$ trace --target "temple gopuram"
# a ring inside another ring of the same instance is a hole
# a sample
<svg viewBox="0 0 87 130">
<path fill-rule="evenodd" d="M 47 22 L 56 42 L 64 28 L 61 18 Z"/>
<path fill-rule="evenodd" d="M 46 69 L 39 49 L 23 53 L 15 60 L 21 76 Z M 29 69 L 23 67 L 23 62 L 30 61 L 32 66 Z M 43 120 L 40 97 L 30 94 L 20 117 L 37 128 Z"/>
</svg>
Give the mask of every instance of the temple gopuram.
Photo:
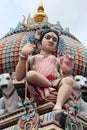
<svg viewBox="0 0 87 130">
<path fill-rule="evenodd" d="M 17 81 L 15 78 L 15 69 L 17 64 L 19 60 L 19 55 L 22 48 L 25 44 L 29 41 L 36 44 L 38 40 L 40 33 L 40 31 L 51 28 L 58 31 L 60 40 L 59 41 L 59 49 L 57 53 L 57 56 L 61 56 L 65 54 L 65 53 L 67 49 L 69 53 L 74 55 L 75 57 L 75 64 L 72 73 L 73 76 L 78 75 L 82 75 L 83 77 L 87 77 L 87 48 L 69 31 L 69 27 L 64 29 L 61 25 L 59 21 L 58 21 L 54 24 L 50 23 L 47 16 L 44 11 L 44 7 L 42 2 L 41 1 L 37 9 L 37 13 L 32 17 L 30 15 L 27 17 L 23 16 L 23 19 L 17 24 L 16 28 L 11 28 L 9 32 L 4 36 L 0 39 L 0 75 L 7 73 L 11 73 L 13 78 L 12 82 L 16 89 L 19 96 L 21 97 L 23 105 L 12 111 L 0 115 L 0 130 L 87 130 L 87 113 L 86 116 L 78 115 L 79 116 L 72 115 L 68 115 L 68 113 L 66 109 L 65 111 L 65 115 L 57 115 L 56 113 L 52 112 L 52 109 L 55 103 L 42 101 L 41 100 L 42 104 L 37 103 L 31 95 L 30 91 L 28 90 L 27 89 L 26 79 L 20 80 L 22 81 Z M 84 92 L 82 92 L 82 97 L 86 104 L 87 102 L 87 86 Z M 11 94 L 12 95 L 15 90 L 14 88 L 10 95 L 3 94 L 6 95 L 8 100 Z M 3 96 L 2 90 L 0 90 L 0 95 L 1 101 Z M 35 55 L 37 52 L 37 50 L 35 50 Z M 2 103 L 0 100 L 0 104 Z M 11 104 L 13 103 L 11 100 Z"/>
</svg>

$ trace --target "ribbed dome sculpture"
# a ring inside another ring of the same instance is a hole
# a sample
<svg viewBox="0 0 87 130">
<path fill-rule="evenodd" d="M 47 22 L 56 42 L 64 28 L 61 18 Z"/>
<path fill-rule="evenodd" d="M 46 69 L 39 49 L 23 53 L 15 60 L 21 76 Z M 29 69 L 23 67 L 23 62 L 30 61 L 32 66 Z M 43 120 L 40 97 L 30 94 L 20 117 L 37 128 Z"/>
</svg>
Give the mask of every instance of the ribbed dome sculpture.
<svg viewBox="0 0 87 130">
<path fill-rule="evenodd" d="M 87 76 L 87 48 L 82 45 L 80 41 L 71 34 L 68 29 L 63 29 L 59 22 L 58 22 L 54 25 L 48 22 L 47 18 L 46 18 L 40 23 L 35 22 L 34 18 L 30 18 L 30 16 L 29 16 L 27 21 L 28 21 L 26 25 L 25 22 L 25 16 L 22 23 L 19 22 L 16 28 L 15 29 L 11 29 L 1 40 L 0 38 L 0 74 L 3 73 L 7 72 L 11 72 L 15 71 L 15 68 L 17 64 L 19 57 L 19 53 L 21 49 L 27 42 L 28 36 L 29 38 L 30 26 L 31 26 L 36 29 L 44 29 L 50 27 L 56 29 L 60 34 L 60 43 L 59 47 L 61 48 L 60 55 L 61 55 L 67 50 L 65 49 L 69 50 L 69 52 L 75 55 L 75 61 L 76 59 L 75 65 L 73 69 L 73 75 L 79 74 L 85 76 Z M 43 17 L 42 15 L 41 17 Z M 32 36 L 32 33 L 31 34 Z"/>
</svg>

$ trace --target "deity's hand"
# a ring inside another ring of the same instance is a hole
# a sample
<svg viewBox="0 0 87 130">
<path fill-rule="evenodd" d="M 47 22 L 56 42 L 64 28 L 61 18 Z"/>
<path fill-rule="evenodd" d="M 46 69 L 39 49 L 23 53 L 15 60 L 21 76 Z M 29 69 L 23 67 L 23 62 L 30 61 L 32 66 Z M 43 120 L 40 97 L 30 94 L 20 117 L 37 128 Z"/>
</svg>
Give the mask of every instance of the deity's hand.
<svg viewBox="0 0 87 130">
<path fill-rule="evenodd" d="M 23 54 L 21 55 L 28 57 L 28 55 L 32 55 L 32 54 L 34 51 L 35 45 L 33 44 L 27 43 L 22 49 L 21 53 Z"/>
</svg>

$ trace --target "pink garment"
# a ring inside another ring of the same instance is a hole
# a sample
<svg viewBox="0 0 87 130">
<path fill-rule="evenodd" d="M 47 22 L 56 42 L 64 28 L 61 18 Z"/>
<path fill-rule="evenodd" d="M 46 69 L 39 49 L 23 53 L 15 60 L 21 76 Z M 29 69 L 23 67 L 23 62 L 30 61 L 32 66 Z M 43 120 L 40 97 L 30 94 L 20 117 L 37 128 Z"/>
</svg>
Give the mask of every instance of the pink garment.
<svg viewBox="0 0 87 130">
<path fill-rule="evenodd" d="M 52 83 L 52 81 L 54 82 L 56 78 L 57 81 L 57 78 L 55 76 L 55 69 L 57 60 L 55 56 L 53 55 L 46 57 L 42 56 L 44 55 L 37 54 L 39 55 L 34 56 L 34 60 L 33 61 L 34 67 L 33 69 L 39 73 L 43 74 L 49 81 L 50 79 Z M 48 101 L 55 102 L 56 102 L 57 92 L 58 91 L 54 88 L 49 87 L 51 88 L 49 88 L 45 86 L 44 88 L 41 88 L 37 86 L 33 86 L 29 85 L 28 89 L 30 93 L 30 97 L 34 97 L 35 100 L 40 104 L 44 104 L 46 102 L 50 102 Z M 47 96 L 46 94 L 47 90 L 49 94 Z"/>
<path fill-rule="evenodd" d="M 56 65 L 56 61 L 57 61 L 55 56 L 53 55 L 49 56 L 45 58 L 44 57 L 43 55 L 37 55 L 34 57 L 34 61 L 35 69 L 36 71 L 42 74 L 49 80 L 53 80 L 54 78 L 55 70 L 54 70 Z M 49 67 L 48 68 L 48 66 L 49 66 Z"/>
</svg>

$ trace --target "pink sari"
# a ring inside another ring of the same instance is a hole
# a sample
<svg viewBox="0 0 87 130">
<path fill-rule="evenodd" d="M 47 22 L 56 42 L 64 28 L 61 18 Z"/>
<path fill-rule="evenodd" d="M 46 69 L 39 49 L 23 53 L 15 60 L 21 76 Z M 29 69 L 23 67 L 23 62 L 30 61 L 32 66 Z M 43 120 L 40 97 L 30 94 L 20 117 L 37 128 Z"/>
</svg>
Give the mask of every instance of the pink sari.
<svg viewBox="0 0 87 130">
<path fill-rule="evenodd" d="M 34 70 L 39 73 L 40 73 L 46 77 L 46 78 L 52 82 L 53 81 L 54 83 L 54 81 L 58 79 L 56 78 L 55 77 L 55 69 L 57 61 L 56 57 L 53 55 L 49 56 L 45 58 L 44 57 L 43 55 L 36 55 L 35 57 L 34 55 L 33 63 L 34 61 L 33 65 L 34 63 Z M 41 88 L 37 86 L 34 87 L 34 86 L 29 85 L 28 90 L 29 88 L 30 93 L 30 97 L 33 96 L 36 101 L 40 104 L 42 104 L 46 102 L 50 102 L 48 101 L 54 102 L 56 101 L 57 91 L 55 88 L 50 88 L 52 87 L 49 88 L 45 86 L 44 88 Z M 46 96 L 47 91 L 48 93 Z"/>
</svg>

